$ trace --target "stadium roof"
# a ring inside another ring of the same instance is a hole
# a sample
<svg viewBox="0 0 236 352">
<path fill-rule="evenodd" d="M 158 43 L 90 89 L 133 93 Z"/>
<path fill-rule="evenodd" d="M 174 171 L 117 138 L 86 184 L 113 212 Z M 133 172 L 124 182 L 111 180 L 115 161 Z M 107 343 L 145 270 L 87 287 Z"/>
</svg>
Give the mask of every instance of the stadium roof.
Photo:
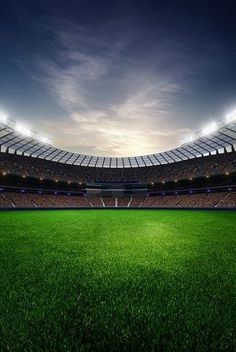
<svg viewBox="0 0 236 352">
<path fill-rule="evenodd" d="M 229 115 L 226 121 L 221 121 L 211 124 L 201 131 L 193 135 L 187 141 L 177 148 L 160 153 L 133 157 L 102 157 L 80 154 L 62 150 L 52 146 L 49 140 L 37 133 L 26 129 L 22 126 L 18 124 L 12 119 L 7 118 L 0 120 L 0 144 L 1 152 L 28 156 L 62 163 L 88 167 L 119 168 L 129 168 L 150 166 L 166 164 L 172 163 L 204 156 L 212 154 L 221 153 L 232 150 L 236 143 L 236 120 Z"/>
</svg>

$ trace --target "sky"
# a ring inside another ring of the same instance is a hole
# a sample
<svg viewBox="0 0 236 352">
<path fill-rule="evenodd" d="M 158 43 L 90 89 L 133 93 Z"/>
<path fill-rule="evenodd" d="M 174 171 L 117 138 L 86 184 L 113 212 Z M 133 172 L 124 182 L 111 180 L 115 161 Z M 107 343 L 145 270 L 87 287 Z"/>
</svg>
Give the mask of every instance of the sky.
<svg viewBox="0 0 236 352">
<path fill-rule="evenodd" d="M 218 120 L 236 106 L 236 1 L 224 0 L 220 1 L 136 0 L 70 0 L 64 1 L 56 0 L 0 0 L 0 112 L 51 138 L 54 145 L 63 149 L 84 154 L 103 156 L 131 156 L 149 154 L 168 150 L 179 145 L 181 139 L 198 130 L 213 120 Z"/>
</svg>

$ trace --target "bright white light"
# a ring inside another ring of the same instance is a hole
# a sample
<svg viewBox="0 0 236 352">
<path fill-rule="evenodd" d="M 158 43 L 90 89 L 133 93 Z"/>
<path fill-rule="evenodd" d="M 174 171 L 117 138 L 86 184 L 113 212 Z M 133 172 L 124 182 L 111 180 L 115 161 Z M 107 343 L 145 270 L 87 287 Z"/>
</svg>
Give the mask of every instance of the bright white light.
<svg viewBox="0 0 236 352">
<path fill-rule="evenodd" d="M 0 115 L 0 122 L 5 124 L 7 120 L 7 117 L 3 115 Z"/>
<path fill-rule="evenodd" d="M 202 129 L 201 134 L 203 136 L 209 135 L 210 134 L 216 131 L 218 127 L 216 122 L 213 122 L 211 123 Z"/>
<path fill-rule="evenodd" d="M 41 142 L 45 144 L 50 144 L 50 140 L 47 138 L 43 136 L 38 136 L 37 139 Z"/>
<path fill-rule="evenodd" d="M 230 113 L 226 115 L 225 120 L 228 124 L 229 123 L 236 120 L 236 110 L 235 110 Z"/>
<path fill-rule="evenodd" d="M 188 143 L 189 143 L 193 142 L 195 138 L 194 137 L 193 135 L 189 136 L 187 139 Z"/>
<path fill-rule="evenodd" d="M 184 138 L 181 142 L 183 144 L 190 143 L 194 141 L 195 139 L 193 135 L 191 135 L 189 136 Z"/>
<path fill-rule="evenodd" d="M 30 137 L 32 134 L 31 130 L 30 130 L 24 126 L 20 124 L 17 123 L 15 127 L 15 130 L 23 135 L 28 136 L 26 137 Z"/>
</svg>

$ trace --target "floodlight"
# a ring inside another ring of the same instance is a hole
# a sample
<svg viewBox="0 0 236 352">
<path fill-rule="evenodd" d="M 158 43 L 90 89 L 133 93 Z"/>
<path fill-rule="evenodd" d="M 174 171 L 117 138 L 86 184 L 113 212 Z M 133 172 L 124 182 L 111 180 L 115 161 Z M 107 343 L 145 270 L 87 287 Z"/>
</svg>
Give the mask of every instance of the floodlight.
<svg viewBox="0 0 236 352">
<path fill-rule="evenodd" d="M 189 135 L 191 136 L 186 137 L 182 140 L 182 144 L 190 143 L 194 141 L 194 139 L 195 139 L 193 135 Z"/>
<path fill-rule="evenodd" d="M 7 117 L 3 115 L 0 115 L 0 122 L 4 124 L 6 123 L 7 119 Z"/>
<path fill-rule="evenodd" d="M 41 142 L 45 144 L 49 144 L 50 142 L 51 141 L 47 138 L 43 136 L 37 136 L 37 139 Z"/>
<path fill-rule="evenodd" d="M 188 137 L 188 143 L 193 142 L 195 138 L 194 137 L 193 135 L 192 135 Z"/>
<path fill-rule="evenodd" d="M 216 122 L 212 122 L 201 130 L 201 135 L 204 136 L 208 135 L 216 131 L 218 127 Z"/>
<path fill-rule="evenodd" d="M 229 123 L 236 120 L 236 110 L 233 111 L 225 116 L 225 119 L 226 123 Z"/>
<path fill-rule="evenodd" d="M 28 136 L 26 137 L 30 137 L 32 134 L 31 130 L 30 130 L 24 126 L 20 124 L 17 123 L 15 127 L 15 130 L 23 135 Z"/>
</svg>

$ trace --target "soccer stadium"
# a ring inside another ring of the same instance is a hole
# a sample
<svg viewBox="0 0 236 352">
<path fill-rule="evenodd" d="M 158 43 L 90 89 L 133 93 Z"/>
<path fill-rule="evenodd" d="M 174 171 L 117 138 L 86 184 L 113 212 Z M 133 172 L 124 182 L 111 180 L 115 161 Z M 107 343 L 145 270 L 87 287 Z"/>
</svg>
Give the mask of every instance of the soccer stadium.
<svg viewBox="0 0 236 352">
<path fill-rule="evenodd" d="M 229 352 L 236 350 L 235 312 L 236 196 L 236 166 L 235 3 L 228 0 L 223 2 L 153 1 L 79 1 L 6 0 L 0 4 L 0 234 L 0 351 L 15 352 Z"/>
<path fill-rule="evenodd" d="M 236 139 L 236 111 L 226 115 L 225 120 L 213 122 L 192 136 L 177 148 L 161 153 L 134 157 L 114 158 L 83 155 L 61 150 L 51 145 L 49 140 L 37 133 L 27 129 L 13 120 L 5 118 L 1 123 L 0 143 L 1 147 L 0 163 L 1 171 L 1 193 L 0 206 L 6 208 L 136 208 L 236 208 L 236 153 L 235 149 Z"/>
<path fill-rule="evenodd" d="M 231 350 L 233 329 L 232 294 L 233 264 L 231 256 L 236 227 L 235 215 L 236 199 L 236 152 L 234 147 L 236 139 L 236 113 L 231 113 L 225 120 L 208 126 L 196 134 L 178 148 L 157 154 L 127 158 L 107 158 L 76 154 L 55 148 L 41 136 L 8 119 L 1 121 L 1 153 L 0 157 L 1 177 L 1 208 L 15 210 L 1 214 L 2 252 L 10 281 L 3 276 L 1 291 L 5 293 L 4 300 L 8 313 L 2 322 L 7 321 L 12 330 L 3 333 L 16 347 L 43 350 L 46 343 L 46 350 L 75 350 L 80 346 L 87 350 L 113 350 L 132 350 L 142 343 L 140 349 L 149 350 L 158 345 L 164 350 L 167 345 L 172 350 L 193 350 L 196 343 L 199 350 Z M 39 210 L 25 213 L 24 209 Z"/>
</svg>

